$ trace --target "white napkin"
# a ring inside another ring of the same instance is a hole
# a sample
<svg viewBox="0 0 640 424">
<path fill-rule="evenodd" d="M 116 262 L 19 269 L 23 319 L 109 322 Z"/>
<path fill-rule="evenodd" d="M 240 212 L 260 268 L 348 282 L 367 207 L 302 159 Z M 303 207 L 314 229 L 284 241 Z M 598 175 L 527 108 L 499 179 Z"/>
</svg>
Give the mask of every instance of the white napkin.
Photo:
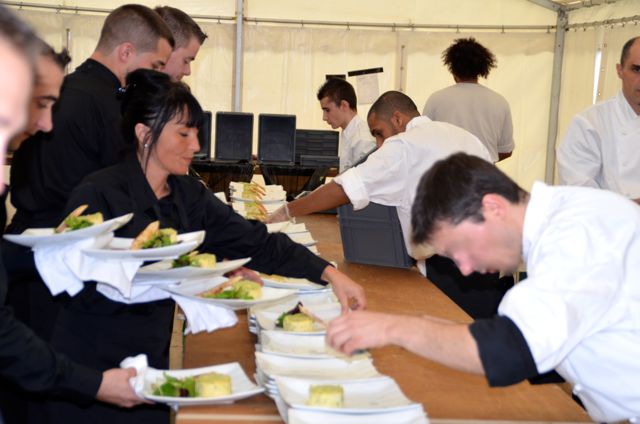
<svg viewBox="0 0 640 424">
<path fill-rule="evenodd" d="M 98 282 L 96 290 L 111 300 L 118 302 L 127 304 L 146 303 L 170 298 L 170 294 L 156 286 L 142 285 L 132 285 L 130 293 L 128 297 L 123 296 L 119 290 L 110 285 Z"/>
<path fill-rule="evenodd" d="M 108 284 L 116 288 L 124 296 L 128 298 L 131 294 L 131 282 L 138 269 L 142 264 L 143 260 L 100 259 L 91 257 L 83 253 L 82 249 L 93 247 L 101 247 L 108 243 L 112 237 L 112 232 L 101 236 L 64 243 L 45 243 L 36 245 L 32 248 L 37 269 L 51 292 L 54 296 L 66 291 L 72 297 L 82 290 L 84 281 L 96 281 Z"/>
<path fill-rule="evenodd" d="M 232 310 L 228 309 L 175 294 L 170 295 L 176 301 L 183 311 L 187 319 L 187 326 L 185 330 L 185 334 L 193 333 L 193 334 L 204 331 L 211 332 L 221 328 L 231 327 L 236 324 L 238 320 L 236 315 Z"/>
<path fill-rule="evenodd" d="M 131 386 L 134 391 L 138 396 L 143 397 L 142 393 L 144 389 L 145 375 L 148 368 L 148 360 L 146 354 L 140 354 L 134 357 L 128 357 L 123 360 L 120 364 L 120 368 L 135 368 L 137 373 L 135 377 L 131 377 L 129 381 Z"/>
</svg>

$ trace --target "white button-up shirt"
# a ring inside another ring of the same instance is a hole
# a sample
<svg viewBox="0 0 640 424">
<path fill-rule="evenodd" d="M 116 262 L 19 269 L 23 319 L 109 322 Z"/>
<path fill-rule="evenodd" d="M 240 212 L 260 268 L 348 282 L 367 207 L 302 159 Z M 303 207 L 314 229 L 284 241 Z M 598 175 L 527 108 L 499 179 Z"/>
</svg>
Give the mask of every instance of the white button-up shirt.
<svg viewBox="0 0 640 424">
<path fill-rule="evenodd" d="M 411 242 L 411 210 L 420 178 L 437 161 L 445 158 L 456 152 L 464 152 L 481 157 L 487 161 L 491 160 L 489 152 L 477 138 L 465 130 L 447 123 L 432 121 L 427 117 L 414 117 L 407 125 L 406 131 L 386 139 L 380 148 L 369 157 L 367 161 L 356 167 L 348 170 L 334 179 L 344 190 L 355 210 L 362 209 L 372 202 L 388 206 L 396 206 L 407 252 L 416 259 L 423 259 L 416 252 L 416 247 Z M 420 267 L 424 275 L 424 262 Z"/>
<path fill-rule="evenodd" d="M 523 255 L 527 266 L 528 278 L 507 292 L 499 307 L 499 314 L 508 316 L 518 327 L 526 339 L 539 372 L 545 372 L 554 369 L 573 385 L 575 394 L 580 398 L 594 421 L 607 422 L 624 420 L 640 416 L 640 207 L 617 194 L 601 190 L 571 187 L 553 187 L 535 182 L 526 211 L 523 232 Z"/>
<path fill-rule="evenodd" d="M 621 91 L 617 96 L 592 106 L 574 117 L 557 152 L 558 170 L 561 184 L 596 187 L 613 191 L 633 199 L 640 198 L 640 118 L 631 107 Z"/>
<path fill-rule="evenodd" d="M 356 163 L 366 154 L 376 147 L 375 140 L 370 132 L 367 122 L 358 115 L 355 115 L 344 130 L 340 132 L 339 143 L 340 173 Z"/>
</svg>

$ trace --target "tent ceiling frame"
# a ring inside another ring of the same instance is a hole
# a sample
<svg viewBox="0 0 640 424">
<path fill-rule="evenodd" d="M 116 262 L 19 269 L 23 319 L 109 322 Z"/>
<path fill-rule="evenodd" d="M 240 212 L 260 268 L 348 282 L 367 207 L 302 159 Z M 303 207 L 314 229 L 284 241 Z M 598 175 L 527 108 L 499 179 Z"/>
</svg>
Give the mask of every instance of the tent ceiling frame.
<svg viewBox="0 0 640 424">
<path fill-rule="evenodd" d="M 243 13 L 239 15 L 236 10 L 236 16 L 198 15 L 189 15 L 195 19 L 205 20 L 237 22 L 238 16 L 240 16 L 244 23 L 285 25 L 316 26 L 335 26 L 347 28 L 383 28 L 391 30 L 427 30 L 431 29 L 440 30 L 459 30 L 510 31 L 545 31 L 549 32 L 556 29 L 554 25 L 481 25 L 459 24 L 435 24 L 401 23 L 360 22 L 338 21 L 308 20 L 301 20 L 245 17 Z M 110 13 L 113 9 L 82 7 L 78 7 L 10 1 L 0 1 L 0 4 L 21 8 L 54 10 L 58 13 L 62 12 L 77 13 L 82 12 L 104 14 Z"/>
</svg>

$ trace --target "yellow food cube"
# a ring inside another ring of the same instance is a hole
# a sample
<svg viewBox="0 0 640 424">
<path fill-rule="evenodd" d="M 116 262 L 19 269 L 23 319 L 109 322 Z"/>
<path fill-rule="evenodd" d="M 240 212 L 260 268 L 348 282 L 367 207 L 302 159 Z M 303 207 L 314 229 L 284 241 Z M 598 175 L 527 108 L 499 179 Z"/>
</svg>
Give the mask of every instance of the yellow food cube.
<svg viewBox="0 0 640 424">
<path fill-rule="evenodd" d="M 216 256 L 213 254 L 204 253 L 202 254 L 198 254 L 191 257 L 190 261 L 192 266 L 204 268 L 215 268 L 216 264 Z"/>
<path fill-rule="evenodd" d="M 234 289 L 238 291 L 241 294 L 254 300 L 260 299 L 262 296 L 262 286 L 254 281 L 248 280 L 240 280 L 232 285 Z"/>
<path fill-rule="evenodd" d="M 308 404 L 310 406 L 315 406 L 337 408 L 343 407 L 344 401 L 344 395 L 343 388 L 338 385 L 311 385 L 309 390 L 310 394 Z"/>
<path fill-rule="evenodd" d="M 313 319 L 303 313 L 294 314 L 286 315 L 283 320 L 283 327 L 285 331 L 302 332 L 312 332 L 314 329 L 314 323 Z"/>
<path fill-rule="evenodd" d="M 228 375 L 213 372 L 211 373 L 205 374 L 195 377 L 195 386 L 196 396 L 201 397 L 219 397 L 228 395 L 232 393 L 231 384 L 231 377 Z"/>
</svg>

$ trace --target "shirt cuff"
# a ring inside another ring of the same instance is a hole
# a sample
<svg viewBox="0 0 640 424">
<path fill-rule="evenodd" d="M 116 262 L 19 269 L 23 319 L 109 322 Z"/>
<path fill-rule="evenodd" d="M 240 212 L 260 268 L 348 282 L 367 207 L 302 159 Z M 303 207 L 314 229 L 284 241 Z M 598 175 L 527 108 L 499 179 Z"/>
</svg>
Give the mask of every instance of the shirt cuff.
<svg viewBox="0 0 640 424">
<path fill-rule="evenodd" d="M 505 386 L 515 384 L 538 374 L 537 368 L 527 342 L 517 325 L 509 318 L 505 316 L 498 316 L 493 318 L 477 320 L 470 325 L 470 331 L 477 344 L 481 361 L 490 386 Z"/>
<path fill-rule="evenodd" d="M 75 400 L 78 404 L 89 404 L 95 401 L 96 396 L 102 381 L 103 376 L 101 372 L 95 370 L 84 366 L 77 363 L 73 363 L 63 356 L 59 354 L 59 361 L 60 373 L 64 376 L 58 387 L 54 391 L 54 393 L 69 396 Z"/>
<path fill-rule="evenodd" d="M 349 199 L 350 202 L 353 206 L 354 210 L 359 210 L 364 208 L 370 203 L 369 195 L 365 186 L 357 171 L 358 167 L 349 169 L 340 175 L 334 178 L 333 180 L 336 184 L 340 185 Z"/>
</svg>

